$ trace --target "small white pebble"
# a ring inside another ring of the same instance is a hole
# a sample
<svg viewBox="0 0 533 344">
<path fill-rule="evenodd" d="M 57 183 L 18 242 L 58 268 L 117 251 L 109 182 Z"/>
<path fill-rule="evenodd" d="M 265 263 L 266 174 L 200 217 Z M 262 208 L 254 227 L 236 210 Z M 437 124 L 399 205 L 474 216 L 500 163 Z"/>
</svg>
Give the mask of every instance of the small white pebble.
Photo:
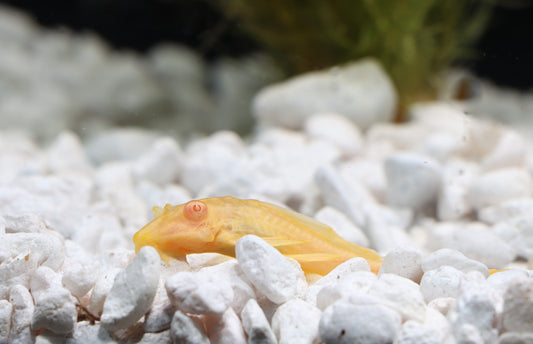
<svg viewBox="0 0 533 344">
<path fill-rule="evenodd" d="M 306 121 L 304 130 L 309 137 L 317 139 L 322 139 L 332 143 L 340 149 L 345 156 L 355 155 L 361 148 L 362 144 L 361 131 L 354 123 L 345 117 L 334 113 L 321 113 L 319 114 L 315 114 Z"/>
<path fill-rule="evenodd" d="M 275 313 L 272 319 L 272 329 L 278 339 L 278 344 L 307 344 L 314 343 L 318 338 L 318 326 L 322 312 L 317 308 L 302 300 L 298 299 L 292 299 L 280 306 Z"/>
<path fill-rule="evenodd" d="M 346 215 L 333 207 L 327 206 L 319 210 L 314 217 L 317 221 L 321 222 L 329 226 L 341 237 L 346 240 L 364 247 L 369 247 L 369 242 L 362 230 L 353 223 L 351 221 Z"/>
<path fill-rule="evenodd" d="M 205 334 L 198 326 L 193 320 L 180 311 L 179 310 L 174 313 L 171 324 L 171 337 L 174 343 L 187 344 L 210 344 L 209 340 Z"/>
<path fill-rule="evenodd" d="M 532 194 L 532 181 L 530 175 L 525 169 L 519 168 L 504 168 L 495 170 L 482 175 L 471 184 L 469 191 L 469 199 L 472 205 L 476 209 L 480 209 L 484 207 L 496 205 L 508 200 L 525 197 L 530 197 Z"/>
<path fill-rule="evenodd" d="M 39 268 L 33 273 L 30 285 L 35 305 L 31 324 L 32 330 L 47 329 L 58 334 L 67 334 L 72 332 L 77 319 L 77 311 L 74 298 L 67 289 L 63 288 L 61 284 L 61 276 L 49 268 L 44 266 Z"/>
<path fill-rule="evenodd" d="M 84 265 L 72 260 L 66 260 L 63 269 L 62 283 L 75 297 L 84 297 L 94 285 L 99 274 L 99 265 L 96 263 L 92 263 L 89 261 Z"/>
<path fill-rule="evenodd" d="M 106 271 L 99 276 L 92 290 L 88 305 L 87 306 L 88 311 L 95 317 L 100 317 L 102 313 L 105 300 L 111 289 L 113 285 L 114 280 L 116 276 L 122 269 L 114 268 Z"/>
<path fill-rule="evenodd" d="M 512 281 L 504 294 L 503 326 L 507 331 L 524 332 L 533 332 L 533 279 L 529 278 L 525 279 L 521 278 Z"/>
<path fill-rule="evenodd" d="M 371 344 L 392 343 L 400 329 L 401 325 L 401 316 L 393 310 L 385 306 L 378 304 L 355 304 L 345 299 L 341 299 L 330 306 L 325 310 L 320 320 L 319 331 L 321 340 L 326 344 L 349 344 L 356 343 L 363 338 L 365 339 L 365 344 Z"/>
<path fill-rule="evenodd" d="M 385 171 L 387 179 L 387 199 L 390 205 L 420 209 L 436 200 L 441 183 L 442 174 L 440 164 L 431 158 L 425 156 L 412 153 L 397 153 L 388 157 L 385 162 Z"/>
<path fill-rule="evenodd" d="M 358 272 L 368 272 L 375 278 L 374 274 L 370 273 L 370 267 L 367 261 L 360 257 L 355 257 L 339 265 L 331 271 L 325 276 L 322 277 L 307 289 L 304 298 L 308 302 L 312 304 L 317 304 L 317 296 L 321 289 L 327 286 L 335 285 L 341 278 L 351 278 L 351 275 Z M 360 278 L 359 276 L 354 278 Z"/>
<path fill-rule="evenodd" d="M 419 283 L 423 273 L 421 265 L 422 260 L 420 251 L 414 248 L 408 247 L 396 247 L 385 256 L 379 272 L 380 275 L 384 273 L 392 273 L 409 279 L 417 283 Z"/>
<path fill-rule="evenodd" d="M 11 331 L 10 331 L 8 343 L 13 344 L 25 344 L 33 342 L 34 337 L 31 331 L 31 323 L 34 310 L 34 304 L 30 293 L 27 288 L 21 285 L 15 285 L 9 289 L 9 300 L 13 307 L 11 319 Z"/>
<path fill-rule="evenodd" d="M 173 314 L 174 314 L 175 310 L 169 299 L 168 295 L 164 286 L 164 284 L 160 279 L 157 292 L 151 307 L 145 317 L 143 327 L 146 332 L 150 332 L 154 333 L 163 331 L 169 329 Z"/>
<path fill-rule="evenodd" d="M 431 226 L 429 229 L 429 247 L 433 249 L 438 249 L 443 247 L 458 250 L 468 257 L 484 264 L 490 268 L 504 268 L 515 259 L 516 253 L 513 248 L 496 235 L 484 224 L 477 222 L 467 223 L 461 224 L 441 222 Z"/>
<path fill-rule="evenodd" d="M 500 344 L 529 344 L 533 343 L 533 333 L 527 332 L 523 333 L 515 332 L 507 332 L 502 334 L 499 338 L 497 343 Z"/>
<path fill-rule="evenodd" d="M 0 300 L 0 343 L 8 343 L 8 339 L 11 326 L 11 318 L 13 309 L 13 305 L 7 300 Z"/>
<path fill-rule="evenodd" d="M 440 298 L 436 298 L 432 300 L 428 303 L 428 308 L 431 308 L 439 312 L 445 316 L 456 301 L 457 300 L 453 297 L 442 297 Z"/>
<path fill-rule="evenodd" d="M 132 165 L 132 174 L 139 179 L 146 179 L 160 185 L 163 185 L 177 181 L 181 172 L 184 161 L 184 155 L 179 146 L 175 140 L 169 137 L 157 139 L 150 148 L 150 149 L 138 158 Z"/>
<path fill-rule="evenodd" d="M 316 296 L 316 304 L 319 309 L 324 310 L 339 299 L 344 298 L 357 293 L 367 293 L 370 289 L 377 279 L 376 275 L 367 271 L 359 271 L 344 275 L 336 281 L 332 281 L 331 284 L 323 286 L 318 292 Z"/>
<path fill-rule="evenodd" d="M 199 314 L 223 314 L 230 305 L 234 297 L 234 293 L 230 283 L 225 279 L 211 273 L 201 272 L 194 273 L 185 271 L 177 273 L 166 280 L 165 285 L 170 301 L 175 307 L 188 313 Z"/>
<path fill-rule="evenodd" d="M 250 299 L 246 304 L 241 313 L 241 317 L 244 329 L 248 337 L 248 344 L 276 344 L 277 340 L 263 311 L 260 307 L 255 299 Z"/>
<path fill-rule="evenodd" d="M 473 270 L 481 272 L 484 276 L 489 277 L 489 270 L 485 265 L 477 261 L 468 258 L 462 253 L 456 250 L 445 248 L 443 248 L 432 253 L 423 258 L 422 263 L 422 271 L 427 272 L 445 265 L 454 267 L 454 268 L 465 273 Z"/>
<path fill-rule="evenodd" d="M 427 303 L 436 298 L 449 297 L 457 297 L 460 291 L 461 282 L 463 278 L 464 273 L 450 266 L 443 266 L 426 272 L 423 276 L 420 283 L 420 290 L 424 297 L 424 299 Z"/>
<path fill-rule="evenodd" d="M 380 275 L 370 288 L 368 294 L 382 300 L 383 304 L 388 306 L 401 314 L 404 321 L 410 319 L 419 321 L 423 321 L 425 317 L 425 307 L 424 298 L 420 290 L 420 286 L 409 279 L 393 274 L 384 273 Z"/>
<path fill-rule="evenodd" d="M 100 323 L 92 324 L 92 325 L 87 321 L 77 322 L 75 330 L 71 338 L 67 339 L 66 344 L 115 344 L 116 342 L 111 336 L 111 334 L 104 328 L 100 326 Z"/>
<path fill-rule="evenodd" d="M 207 330 L 209 339 L 212 344 L 245 344 L 247 343 L 241 321 L 232 308 L 228 308 L 222 316 L 212 316 L 207 319 Z"/>
<path fill-rule="evenodd" d="M 258 290 L 272 301 L 279 304 L 284 302 L 296 296 L 298 291 L 298 279 L 306 281 L 304 275 L 301 271 L 297 271 L 289 261 L 278 251 L 260 238 L 254 235 L 247 235 L 239 239 L 235 248 L 236 257 L 240 267 L 248 279 Z"/>
<path fill-rule="evenodd" d="M 116 276 L 112 287 L 105 301 L 101 321 L 102 325 L 107 329 L 111 331 L 127 327 L 133 324 L 138 320 L 149 310 L 156 293 L 160 274 L 160 259 L 159 255 L 155 249 L 149 246 L 145 246 L 139 252 L 128 266 Z"/>
</svg>

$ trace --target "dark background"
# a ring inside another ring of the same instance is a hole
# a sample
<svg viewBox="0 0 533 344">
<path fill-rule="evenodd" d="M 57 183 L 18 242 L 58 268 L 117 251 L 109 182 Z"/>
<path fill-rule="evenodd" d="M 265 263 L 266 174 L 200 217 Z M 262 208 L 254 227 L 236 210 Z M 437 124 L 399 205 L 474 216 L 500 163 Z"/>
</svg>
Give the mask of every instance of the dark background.
<svg viewBox="0 0 533 344">
<path fill-rule="evenodd" d="M 0 0 L 0 2 L 23 10 L 29 13 L 42 25 L 50 27 L 65 26 L 77 31 L 92 31 L 97 33 L 115 47 L 131 49 L 143 52 L 160 42 L 174 41 L 187 45 L 195 49 L 208 60 L 221 55 L 239 56 L 258 49 L 257 45 L 249 38 L 239 31 L 238 22 L 225 18 L 209 0 Z M 501 0 L 496 3 L 493 15 L 486 31 L 475 48 L 479 53 L 477 60 L 461 62 L 480 77 L 487 78 L 500 85 L 526 90 L 533 89 L 533 0 Z"/>
</svg>

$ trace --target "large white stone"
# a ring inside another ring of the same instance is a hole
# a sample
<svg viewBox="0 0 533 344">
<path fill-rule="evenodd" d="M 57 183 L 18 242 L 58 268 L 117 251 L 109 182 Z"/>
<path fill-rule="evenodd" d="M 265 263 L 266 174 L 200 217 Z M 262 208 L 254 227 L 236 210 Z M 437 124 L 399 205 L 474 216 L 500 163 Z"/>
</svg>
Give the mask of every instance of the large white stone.
<svg viewBox="0 0 533 344">
<path fill-rule="evenodd" d="M 8 343 L 9 335 L 11 327 L 11 318 L 13 309 L 13 305 L 7 300 L 2 299 L 4 300 L 0 300 L 0 343 Z"/>
<path fill-rule="evenodd" d="M 160 273 L 160 257 L 156 250 L 149 246 L 142 248 L 129 265 L 123 271 L 119 272 L 115 278 L 113 285 L 104 303 L 103 312 L 101 318 L 101 322 L 104 327 L 111 331 L 127 327 L 133 324 L 141 318 L 149 309 L 156 294 Z"/>
<path fill-rule="evenodd" d="M 345 116 L 353 120 L 360 128 L 365 129 L 375 122 L 387 122 L 393 117 L 396 105 L 396 94 L 392 83 L 377 62 L 370 59 L 366 59 L 344 66 L 331 68 L 327 70 L 308 73 L 268 87 L 259 92 L 253 101 L 252 110 L 254 115 L 260 120 L 269 124 L 294 128 L 301 128 L 307 117 L 320 112 L 334 112 Z"/>
</svg>

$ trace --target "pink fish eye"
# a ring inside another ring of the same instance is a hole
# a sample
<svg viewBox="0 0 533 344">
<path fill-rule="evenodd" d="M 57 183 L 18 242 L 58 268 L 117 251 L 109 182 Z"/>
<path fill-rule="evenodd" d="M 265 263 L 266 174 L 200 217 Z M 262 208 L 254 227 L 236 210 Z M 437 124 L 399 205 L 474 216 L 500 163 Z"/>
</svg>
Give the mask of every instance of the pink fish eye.
<svg viewBox="0 0 533 344">
<path fill-rule="evenodd" d="M 185 206 L 183 211 L 186 218 L 190 220 L 197 221 L 203 219 L 207 214 L 207 208 L 206 204 L 200 201 L 189 201 Z"/>
</svg>

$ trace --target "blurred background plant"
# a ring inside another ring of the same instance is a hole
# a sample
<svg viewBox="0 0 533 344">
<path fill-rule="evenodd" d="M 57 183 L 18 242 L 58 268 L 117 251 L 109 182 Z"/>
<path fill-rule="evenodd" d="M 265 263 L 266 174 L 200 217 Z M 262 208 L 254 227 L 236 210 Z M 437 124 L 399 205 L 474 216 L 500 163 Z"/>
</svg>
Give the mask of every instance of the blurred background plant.
<svg viewBox="0 0 533 344">
<path fill-rule="evenodd" d="M 397 120 L 403 120 L 406 108 L 412 101 L 435 98 L 440 73 L 457 61 L 475 58 L 477 53 L 472 49 L 473 44 L 483 31 L 490 16 L 492 4 L 485 0 L 406 0 L 402 1 L 350 0 L 340 0 L 332 1 L 312 0 L 304 2 L 297 0 L 216 0 L 228 17 L 235 20 L 270 52 L 287 76 L 344 63 L 348 61 L 368 56 L 378 58 L 393 80 L 399 93 L 400 103 Z"/>
</svg>

